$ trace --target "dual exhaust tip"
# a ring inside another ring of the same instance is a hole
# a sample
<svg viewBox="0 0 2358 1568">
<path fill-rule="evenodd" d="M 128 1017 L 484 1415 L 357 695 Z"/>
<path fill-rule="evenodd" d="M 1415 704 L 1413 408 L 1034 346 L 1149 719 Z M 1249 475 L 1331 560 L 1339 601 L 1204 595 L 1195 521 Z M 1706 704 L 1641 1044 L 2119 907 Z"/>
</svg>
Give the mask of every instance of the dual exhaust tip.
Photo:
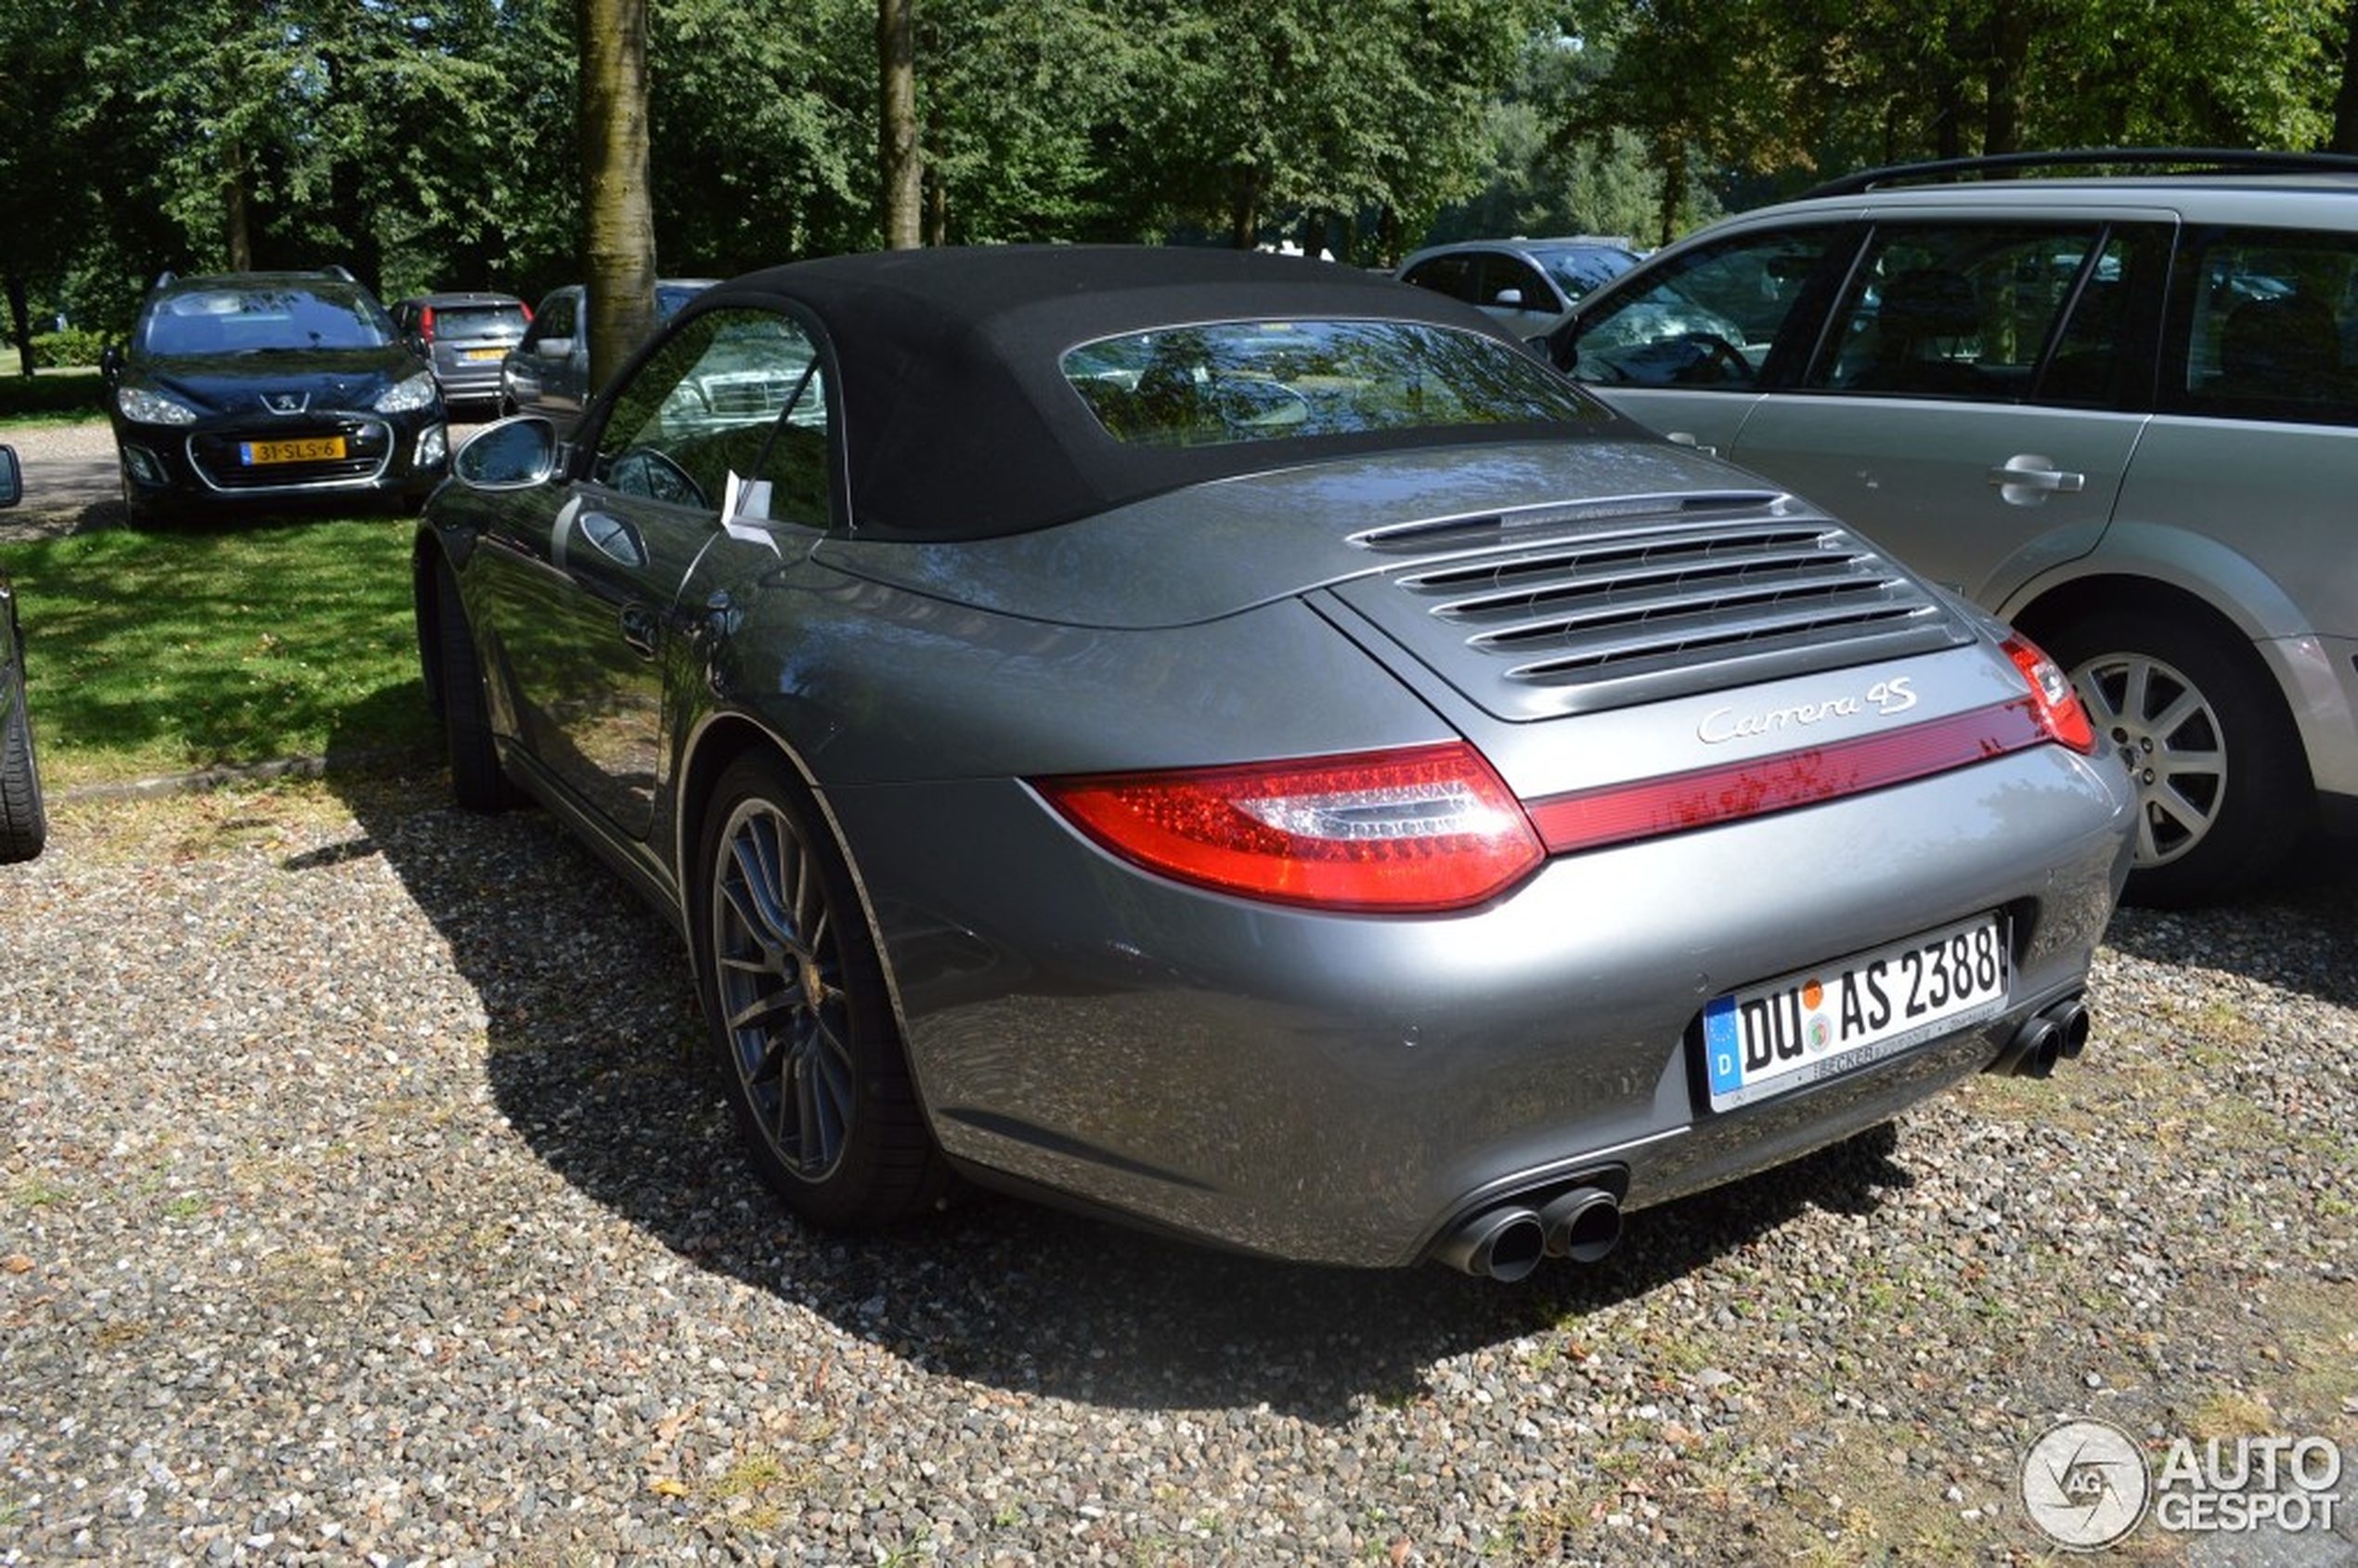
<svg viewBox="0 0 2358 1568">
<path fill-rule="evenodd" d="M 1621 1199 L 1614 1190 L 1600 1185 L 1576 1185 L 1535 1208 L 1522 1203 L 1509 1203 L 1480 1212 L 1447 1236 L 1434 1251 L 1438 1261 L 1473 1275 L 1510 1284 L 1528 1276 L 1546 1257 L 1559 1257 L 1583 1263 L 1598 1263 L 1613 1250 L 1622 1233 Z"/>
<path fill-rule="evenodd" d="M 2025 1021 L 1988 1071 L 2041 1079 L 2051 1076 L 2058 1061 L 2078 1058 L 2085 1048 L 2092 1026 L 2090 1012 L 2081 997 L 2074 996 L 2053 1004 Z"/>
<path fill-rule="evenodd" d="M 1564 1258 L 1578 1263 L 1597 1263 L 1613 1251 L 1622 1233 L 1621 1192 L 1626 1190 L 1626 1173 L 1617 1169 L 1586 1177 L 1542 1203 L 1509 1202 L 1479 1212 L 1445 1237 L 1432 1253 L 1439 1262 L 1476 1276 L 1509 1284 L 1525 1278 L 1548 1257 Z M 2092 1017 L 2081 996 L 2074 995 L 2046 1007 L 2025 1021 L 1988 1071 L 2037 1078 L 2050 1077 L 2059 1061 L 2079 1057 L 2090 1037 Z"/>
</svg>

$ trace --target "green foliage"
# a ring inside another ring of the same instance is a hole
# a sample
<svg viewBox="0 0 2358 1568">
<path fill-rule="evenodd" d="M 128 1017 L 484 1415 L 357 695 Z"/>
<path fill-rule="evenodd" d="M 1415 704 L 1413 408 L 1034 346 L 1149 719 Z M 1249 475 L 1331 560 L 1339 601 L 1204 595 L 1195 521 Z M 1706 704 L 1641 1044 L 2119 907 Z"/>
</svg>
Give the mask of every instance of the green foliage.
<svg viewBox="0 0 2358 1568">
<path fill-rule="evenodd" d="M 87 329 L 71 328 L 66 330 L 36 334 L 33 339 L 33 364 L 38 369 L 84 368 L 97 366 L 107 343 L 104 334 Z"/>
<path fill-rule="evenodd" d="M 1654 243 L 1716 214 L 1864 164 L 2010 147 L 2145 143 L 2308 147 L 2330 135 L 2352 0 L 923 0 L 916 48 L 929 241 L 1110 240 L 1301 240 L 1354 261 L 1389 261 L 1430 234 L 1603 232 Z M 0 278 L 31 323 L 64 308 L 78 324 L 118 336 L 158 270 L 343 262 L 388 298 L 434 287 L 499 287 L 531 297 L 584 271 L 574 0 L 10 0 L 0 20 Z M 650 0 L 652 192 L 658 263 L 668 273 L 719 273 L 878 243 L 876 0 Z"/>
</svg>

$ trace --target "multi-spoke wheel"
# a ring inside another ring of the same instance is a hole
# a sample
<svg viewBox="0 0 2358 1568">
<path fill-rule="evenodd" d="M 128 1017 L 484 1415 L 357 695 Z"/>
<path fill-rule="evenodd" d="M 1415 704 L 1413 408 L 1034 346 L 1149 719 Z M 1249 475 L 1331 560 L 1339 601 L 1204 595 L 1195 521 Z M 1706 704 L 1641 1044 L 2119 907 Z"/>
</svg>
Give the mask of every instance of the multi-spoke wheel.
<svg viewBox="0 0 2358 1568">
<path fill-rule="evenodd" d="M 823 1225 L 875 1225 L 906 1215 L 932 1201 L 942 1186 L 940 1166 L 912 1088 L 875 952 L 848 876 L 829 842 L 813 835 L 804 792 L 770 758 L 750 756 L 731 765 L 719 783 L 705 822 L 698 940 L 704 1004 L 735 1112 L 760 1175 L 798 1212 Z"/>
<path fill-rule="evenodd" d="M 2183 904 L 2223 897 L 2255 881 L 2280 862 L 2307 824 L 2313 797 L 2311 782 L 2282 700 L 2254 654 L 2223 633 L 2199 623 L 2121 611 L 2057 628 L 2045 640 L 2049 652 L 2068 670 L 2100 735 L 2117 749 L 2135 781 L 2140 821 L 2130 895 L 2146 904 Z"/>
</svg>

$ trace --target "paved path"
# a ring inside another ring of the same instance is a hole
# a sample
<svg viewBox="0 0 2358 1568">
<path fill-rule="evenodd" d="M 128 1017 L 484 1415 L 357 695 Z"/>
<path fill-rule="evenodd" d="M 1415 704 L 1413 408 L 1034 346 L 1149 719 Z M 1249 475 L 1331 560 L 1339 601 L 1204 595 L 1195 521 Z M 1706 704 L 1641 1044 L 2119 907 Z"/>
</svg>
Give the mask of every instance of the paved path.
<svg viewBox="0 0 2358 1568">
<path fill-rule="evenodd" d="M 0 539 L 17 539 L 126 525 L 111 431 L 102 420 L 0 428 L 0 443 L 15 447 L 22 467 L 24 496 L 18 509 L 0 514 Z"/>
</svg>

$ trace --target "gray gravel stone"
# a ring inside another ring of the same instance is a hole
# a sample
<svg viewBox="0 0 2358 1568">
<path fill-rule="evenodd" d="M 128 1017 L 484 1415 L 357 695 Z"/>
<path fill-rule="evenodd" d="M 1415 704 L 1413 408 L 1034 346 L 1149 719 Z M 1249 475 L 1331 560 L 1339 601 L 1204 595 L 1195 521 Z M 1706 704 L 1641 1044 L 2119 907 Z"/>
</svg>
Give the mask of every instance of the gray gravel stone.
<svg viewBox="0 0 2358 1568">
<path fill-rule="evenodd" d="M 2048 1554 L 2017 1491 L 2025 1448 L 2059 1417 L 2097 1414 L 2149 1440 L 2264 1431 L 2332 1436 L 2358 1462 L 2358 972 L 2349 868 L 2225 911 L 2120 916 L 2096 977 L 2094 1043 L 2051 1082 L 1981 1080 L 1870 1136 L 1704 1198 L 1636 1214 L 1613 1259 L 1503 1289 L 1432 1270 L 1364 1276 L 1242 1260 L 981 1197 L 888 1237 L 833 1238 L 792 1224 L 751 1183 L 702 1061 L 692 989 L 676 938 L 542 814 L 480 820 L 444 808 L 440 781 L 334 777 L 155 799 L 58 800 L 50 851 L 0 885 L 0 1563 L 1481 1563 L 2033 1561 Z M 2339 1537 L 2233 1544 L 2306 1562 L 2358 1559 L 2352 1525 Z M 2226 1548 L 2168 1538 L 2147 1522 L 2141 1562 Z"/>
</svg>

